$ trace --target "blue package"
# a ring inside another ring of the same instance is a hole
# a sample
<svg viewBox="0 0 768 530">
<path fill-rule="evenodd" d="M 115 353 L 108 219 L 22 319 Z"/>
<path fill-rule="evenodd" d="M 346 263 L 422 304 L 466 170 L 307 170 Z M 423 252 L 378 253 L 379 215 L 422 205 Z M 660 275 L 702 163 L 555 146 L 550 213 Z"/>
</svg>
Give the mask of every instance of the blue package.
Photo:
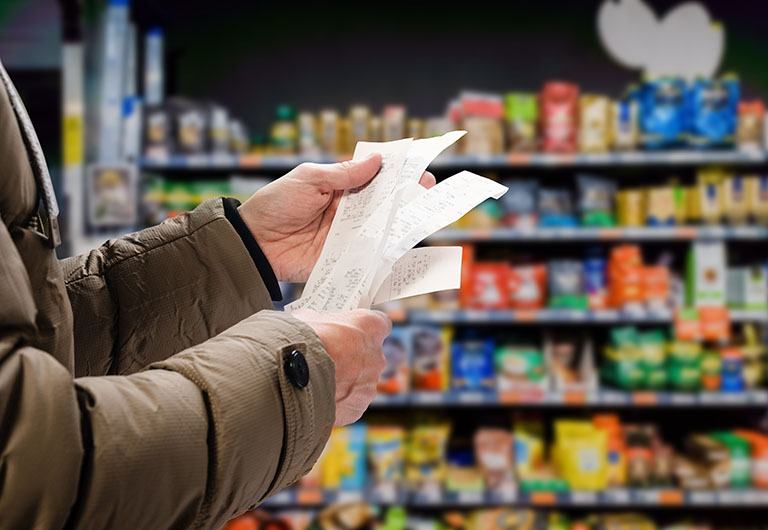
<svg viewBox="0 0 768 530">
<path fill-rule="evenodd" d="M 365 444 L 367 431 L 366 425 L 361 423 L 356 423 L 345 427 L 347 439 L 347 465 L 349 466 L 346 470 L 347 473 L 342 475 L 340 480 L 339 489 L 347 491 L 350 490 L 361 490 L 367 485 L 367 473 L 366 448 Z"/>
<path fill-rule="evenodd" d="M 538 199 L 539 221 L 539 227 L 575 227 L 579 225 L 575 214 L 570 192 L 568 189 L 554 188 L 543 188 L 539 190 Z"/>
<path fill-rule="evenodd" d="M 686 139 L 686 98 L 685 83 L 682 79 L 666 77 L 645 81 L 639 93 L 640 109 L 639 123 L 641 134 L 641 143 L 645 148 L 652 149 L 679 147 L 683 145 Z"/>
<path fill-rule="evenodd" d="M 452 345 L 452 385 L 454 389 L 463 390 L 491 390 L 494 386 L 494 376 L 493 359 L 494 341 L 490 339 L 468 339 L 456 342 Z"/>
<path fill-rule="evenodd" d="M 703 79 L 697 79 L 688 90 L 687 97 L 687 111 L 690 123 L 689 143 L 695 148 L 729 148 L 734 147 L 738 116 L 738 104 L 740 95 L 739 82 L 735 76 L 728 76 L 721 80 Z"/>
</svg>

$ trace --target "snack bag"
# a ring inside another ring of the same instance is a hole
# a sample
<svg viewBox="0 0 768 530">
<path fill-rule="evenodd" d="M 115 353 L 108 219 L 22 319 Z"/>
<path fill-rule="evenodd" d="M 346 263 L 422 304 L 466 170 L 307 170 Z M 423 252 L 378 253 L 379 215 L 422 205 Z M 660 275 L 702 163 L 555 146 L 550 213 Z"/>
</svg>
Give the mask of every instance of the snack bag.
<svg viewBox="0 0 768 530">
<path fill-rule="evenodd" d="M 733 76 L 726 76 L 722 80 L 702 79 L 697 79 L 688 91 L 688 106 L 690 114 L 690 130 L 689 141 L 692 146 L 697 148 L 732 147 L 735 141 L 739 96 L 739 80 Z"/>
<path fill-rule="evenodd" d="M 581 174 L 576 176 L 579 193 L 579 207 L 582 225 L 590 227 L 604 227 L 615 226 L 614 207 L 613 201 L 616 193 L 616 184 L 610 180 Z"/>
<path fill-rule="evenodd" d="M 644 226 L 646 217 L 645 213 L 644 194 L 643 190 L 623 190 L 618 192 L 616 196 L 617 212 L 617 221 L 620 226 L 629 227 L 635 227 Z"/>
<path fill-rule="evenodd" d="M 594 94 L 585 94 L 580 97 L 579 142 L 580 152 L 600 153 L 609 151 L 611 140 L 610 130 L 611 102 L 607 97 Z"/>
<path fill-rule="evenodd" d="M 453 388 L 459 390 L 491 390 L 494 386 L 493 354 L 494 344 L 493 339 L 477 340 L 469 340 L 455 341 L 452 346 L 452 357 L 451 361 L 453 377 L 452 382 Z"/>
<path fill-rule="evenodd" d="M 389 394 L 399 394 L 407 392 L 409 387 L 409 374 L 411 339 L 409 332 L 409 328 L 402 326 L 394 326 L 388 337 L 384 340 L 383 347 L 383 352 L 386 359 L 386 366 L 379 380 L 377 387 L 378 392 Z"/>
<path fill-rule="evenodd" d="M 514 456 L 513 452 L 514 440 L 512 433 L 507 430 L 498 428 L 480 428 L 475 432 L 474 439 L 475 459 L 484 477 L 486 488 L 490 490 L 510 492 L 514 491 Z"/>
<path fill-rule="evenodd" d="M 496 388 L 498 392 L 518 392 L 540 394 L 546 389 L 546 373 L 544 365 L 544 357 L 539 348 L 535 346 L 503 344 L 497 347 L 494 352 L 494 362 L 496 377 Z"/>
<path fill-rule="evenodd" d="M 644 202 L 646 209 L 646 222 L 648 226 L 670 226 L 674 225 L 676 220 L 675 215 L 676 210 L 675 205 L 675 189 L 670 186 L 655 187 L 648 188 L 646 192 L 646 198 Z"/>
<path fill-rule="evenodd" d="M 749 214 L 749 208 L 746 185 L 746 180 L 743 176 L 727 176 L 722 182 L 722 200 L 724 217 L 732 224 L 746 224 Z"/>
<path fill-rule="evenodd" d="M 682 79 L 664 77 L 656 79 L 651 79 L 644 82 L 639 94 L 640 106 L 640 120 L 641 142 L 642 146 L 648 149 L 679 147 L 683 145 L 687 137 L 686 130 L 685 99 L 685 83 Z"/>
<path fill-rule="evenodd" d="M 410 491 L 440 491 L 445 476 L 447 444 L 450 431 L 450 425 L 446 423 L 438 424 L 424 424 L 415 426 L 409 433 L 406 449 L 406 480 Z"/>
<path fill-rule="evenodd" d="M 535 228 L 538 222 L 538 213 L 537 209 L 538 193 L 538 183 L 534 180 L 518 180 L 505 183 L 509 190 L 498 201 L 503 211 L 502 225 L 519 229 L 531 229 Z"/>
<path fill-rule="evenodd" d="M 365 448 L 366 426 L 358 423 L 334 429 L 331 434 L 323 459 L 321 471 L 323 488 L 333 490 L 362 490 L 366 484 L 366 469 Z"/>
<path fill-rule="evenodd" d="M 738 105 L 738 116 L 737 139 L 739 151 L 760 151 L 763 146 L 763 137 L 765 106 L 762 101 L 757 100 L 753 101 L 741 101 Z"/>
<path fill-rule="evenodd" d="M 505 263 L 473 263 L 471 270 L 471 296 L 469 302 L 469 307 L 473 309 L 507 309 L 509 302 L 509 298 L 507 281 L 508 275 L 508 265 Z"/>
<path fill-rule="evenodd" d="M 510 306 L 514 309 L 539 309 L 544 307 L 546 302 L 547 268 L 542 264 L 533 264 L 531 265 L 519 265 L 510 267 L 508 271 L 508 288 L 510 299 Z"/>
<path fill-rule="evenodd" d="M 504 99 L 505 114 L 510 152 L 526 152 L 535 151 L 537 146 L 537 135 L 536 127 L 538 119 L 538 103 L 536 94 L 528 93 L 507 93 Z"/>
<path fill-rule="evenodd" d="M 749 215 L 753 221 L 762 224 L 768 224 L 768 176 L 762 175 L 758 176 L 746 177 L 746 184 Z"/>
<path fill-rule="evenodd" d="M 632 150 L 636 148 L 638 141 L 638 102 L 630 98 L 626 98 L 612 103 L 611 123 L 612 127 L 610 137 L 611 137 L 612 145 L 615 150 Z"/>
<path fill-rule="evenodd" d="M 542 150 L 546 152 L 553 152 L 572 153 L 577 151 L 579 89 L 577 85 L 564 82 L 547 82 L 542 88 L 540 96 L 540 108 L 542 143 Z"/>
<path fill-rule="evenodd" d="M 608 308 L 608 296 L 606 270 L 607 267 L 605 258 L 600 256 L 594 256 L 585 260 L 584 265 L 584 272 L 585 288 L 588 300 L 588 309 L 597 310 Z"/>
<path fill-rule="evenodd" d="M 544 462 L 544 450 L 545 446 L 544 437 L 544 425 L 540 420 L 534 419 L 519 419 L 515 421 L 513 430 L 514 442 L 515 471 L 519 479 L 523 479 L 531 475 L 543 466 Z"/>
<path fill-rule="evenodd" d="M 413 390 L 422 391 L 447 391 L 448 385 L 449 347 L 450 343 L 451 331 L 448 327 L 443 328 L 427 326 L 418 326 L 411 329 L 411 351 L 413 356 L 412 377 Z"/>
<path fill-rule="evenodd" d="M 539 190 L 538 199 L 539 221 L 541 227 L 574 227 L 578 225 L 575 215 L 569 189 L 553 188 L 543 188 Z"/>
<path fill-rule="evenodd" d="M 554 308 L 573 309 L 586 309 L 588 304 L 586 294 L 584 291 L 584 272 L 582 263 L 574 260 L 554 260 L 549 263 L 548 271 L 549 275 L 549 306 Z"/>
<path fill-rule="evenodd" d="M 373 490 L 382 494 L 392 496 L 399 489 L 404 477 L 405 439 L 405 430 L 399 426 L 370 426 L 367 432 L 367 451 L 369 467 L 372 475 L 371 486 Z"/>
</svg>

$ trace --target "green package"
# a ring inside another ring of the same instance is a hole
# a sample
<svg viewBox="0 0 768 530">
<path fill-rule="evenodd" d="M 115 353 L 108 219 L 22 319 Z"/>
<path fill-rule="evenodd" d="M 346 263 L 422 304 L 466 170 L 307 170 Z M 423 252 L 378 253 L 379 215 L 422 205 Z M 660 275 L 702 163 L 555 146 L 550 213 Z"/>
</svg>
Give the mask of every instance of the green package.
<svg viewBox="0 0 768 530">
<path fill-rule="evenodd" d="M 750 444 L 746 439 L 727 431 L 718 431 L 710 434 L 712 438 L 726 446 L 730 454 L 730 486 L 733 488 L 749 488 L 751 485 L 751 473 Z"/>
</svg>

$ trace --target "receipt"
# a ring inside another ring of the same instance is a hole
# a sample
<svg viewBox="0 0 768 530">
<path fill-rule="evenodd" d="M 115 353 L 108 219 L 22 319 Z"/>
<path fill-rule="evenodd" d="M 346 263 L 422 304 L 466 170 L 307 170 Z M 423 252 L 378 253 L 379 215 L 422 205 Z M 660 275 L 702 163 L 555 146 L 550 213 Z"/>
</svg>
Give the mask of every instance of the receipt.
<svg viewBox="0 0 768 530">
<path fill-rule="evenodd" d="M 381 263 L 378 265 L 376 274 L 371 286 L 371 292 L 377 292 L 396 261 L 417 244 L 431 234 L 456 221 L 480 203 L 489 198 L 499 199 L 509 188 L 496 182 L 467 171 L 463 171 L 436 185 L 398 211 L 391 225 Z"/>
<path fill-rule="evenodd" d="M 464 135 L 466 131 L 453 131 L 440 137 L 413 141 L 409 139 L 384 143 L 359 142 L 353 159 L 359 159 L 375 152 L 382 153 L 382 168 L 372 181 L 358 189 L 344 192 L 319 259 L 310 276 L 301 299 L 286 306 L 287 311 L 305 307 L 321 311 L 345 311 L 393 299 L 444 289 L 457 288 L 460 277 L 461 252 L 452 247 L 410 250 L 425 237 L 456 220 L 488 197 L 501 197 L 507 188 L 493 181 L 465 171 L 453 176 L 427 191 L 417 183 L 431 161 L 445 149 Z"/>
<path fill-rule="evenodd" d="M 461 269 L 462 247 L 424 247 L 410 250 L 393 265 L 392 272 L 385 279 L 373 299 L 373 304 L 378 304 L 397 299 L 438 291 L 459 288 L 461 281 Z"/>
<path fill-rule="evenodd" d="M 375 207 L 389 199 L 398 184 L 408 151 L 413 142 L 411 138 L 384 143 L 358 142 L 352 160 L 362 159 L 374 153 L 379 153 L 382 157 L 382 164 L 376 176 L 365 185 L 359 188 L 345 191 L 340 201 L 319 258 L 308 279 L 302 299 L 287 306 L 291 310 L 306 306 L 320 286 L 326 283 L 335 265 L 371 215 Z"/>
</svg>

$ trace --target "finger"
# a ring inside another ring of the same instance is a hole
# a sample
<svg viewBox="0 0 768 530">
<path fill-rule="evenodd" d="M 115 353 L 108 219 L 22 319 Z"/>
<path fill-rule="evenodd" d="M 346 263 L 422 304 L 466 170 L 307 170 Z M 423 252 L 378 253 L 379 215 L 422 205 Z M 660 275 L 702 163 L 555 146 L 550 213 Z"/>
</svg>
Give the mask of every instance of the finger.
<svg viewBox="0 0 768 530">
<path fill-rule="evenodd" d="M 316 173 L 316 180 L 320 186 L 327 190 L 344 190 L 358 187 L 363 185 L 372 179 L 380 169 L 382 160 L 380 154 L 374 153 L 363 159 L 350 161 L 345 161 L 333 164 L 308 164 Z"/>
<path fill-rule="evenodd" d="M 377 310 L 368 310 L 378 321 L 380 326 L 383 326 L 379 329 L 382 331 L 382 337 L 386 337 L 391 332 L 392 328 L 392 321 L 390 317 L 385 313 L 381 311 Z"/>
<path fill-rule="evenodd" d="M 434 175 L 429 171 L 425 171 L 422 175 L 419 182 L 420 185 L 427 189 L 429 189 L 436 185 L 436 179 Z"/>
</svg>

